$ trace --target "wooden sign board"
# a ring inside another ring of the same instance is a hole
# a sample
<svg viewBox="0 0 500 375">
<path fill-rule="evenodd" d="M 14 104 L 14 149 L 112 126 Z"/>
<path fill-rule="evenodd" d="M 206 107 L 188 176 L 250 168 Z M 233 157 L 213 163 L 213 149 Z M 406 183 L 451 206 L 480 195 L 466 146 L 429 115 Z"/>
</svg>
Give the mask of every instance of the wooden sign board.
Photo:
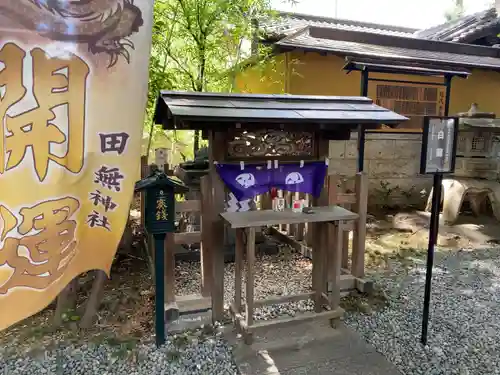
<svg viewBox="0 0 500 375">
<path fill-rule="evenodd" d="M 420 169 L 420 174 L 446 174 L 453 173 L 455 169 L 456 154 L 458 137 L 458 118 L 454 117 L 434 117 L 426 116 L 424 119 L 424 124 L 422 145 Z"/>
</svg>

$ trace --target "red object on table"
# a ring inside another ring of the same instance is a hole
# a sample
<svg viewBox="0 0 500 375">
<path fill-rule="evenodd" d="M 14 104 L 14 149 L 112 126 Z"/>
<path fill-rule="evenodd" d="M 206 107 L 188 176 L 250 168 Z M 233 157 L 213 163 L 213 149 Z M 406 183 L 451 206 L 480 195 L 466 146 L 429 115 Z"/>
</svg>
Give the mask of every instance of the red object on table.
<svg viewBox="0 0 500 375">
<path fill-rule="evenodd" d="M 273 199 L 277 197 L 278 196 L 278 192 L 276 188 L 271 188 L 270 193 L 271 199 Z"/>
</svg>

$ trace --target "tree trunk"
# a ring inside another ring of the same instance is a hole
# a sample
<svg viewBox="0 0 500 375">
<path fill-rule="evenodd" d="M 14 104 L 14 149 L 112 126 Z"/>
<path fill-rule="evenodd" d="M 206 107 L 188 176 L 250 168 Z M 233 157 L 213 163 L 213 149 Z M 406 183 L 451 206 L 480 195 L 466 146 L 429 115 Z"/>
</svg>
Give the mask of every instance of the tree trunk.
<svg viewBox="0 0 500 375">
<path fill-rule="evenodd" d="M 203 92 L 205 87 L 205 83 L 206 61 L 207 60 L 206 53 L 206 39 L 207 39 L 206 35 L 203 35 L 203 39 L 197 43 L 198 45 L 198 56 L 199 60 L 198 75 L 196 83 L 195 82 L 196 87 L 196 91 Z M 194 136 L 194 142 L 193 149 L 195 154 L 199 150 L 200 146 L 200 131 L 195 129 Z"/>
<path fill-rule="evenodd" d="M 78 277 L 76 277 L 64 288 L 57 298 L 57 302 L 53 324 L 57 327 L 62 325 L 63 321 L 62 315 L 70 310 L 74 310 L 76 306 L 76 299 L 78 288 Z"/>
<path fill-rule="evenodd" d="M 85 307 L 85 311 L 83 315 L 80 323 L 80 327 L 86 329 L 91 327 L 94 321 L 94 319 L 100 306 L 102 298 L 105 283 L 107 279 L 107 276 L 105 272 L 100 270 L 96 270 L 98 271 L 94 271 L 95 277 L 93 283 L 91 292 Z"/>
<path fill-rule="evenodd" d="M 195 154 L 199 149 L 200 139 L 200 132 L 199 130 L 195 130 L 194 135 L 194 139 L 193 150 Z"/>
</svg>

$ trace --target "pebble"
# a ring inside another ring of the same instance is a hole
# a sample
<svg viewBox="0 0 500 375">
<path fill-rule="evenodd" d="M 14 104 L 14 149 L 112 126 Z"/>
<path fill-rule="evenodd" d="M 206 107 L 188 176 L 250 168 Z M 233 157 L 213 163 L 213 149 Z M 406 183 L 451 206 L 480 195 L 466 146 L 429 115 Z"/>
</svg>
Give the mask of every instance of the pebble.
<svg viewBox="0 0 500 375">
<path fill-rule="evenodd" d="M 141 344 L 134 349 L 135 357 L 131 357 L 128 352 L 116 346 L 100 345 L 63 346 L 54 350 L 46 351 L 44 358 L 33 359 L 28 356 L 14 356 L 4 357 L 4 352 L 0 350 L 0 374 L 25 375 L 53 374 L 62 375 L 147 375 L 192 375 L 212 374 L 223 375 L 237 375 L 238 371 L 233 361 L 230 349 L 223 340 L 216 338 L 208 338 L 202 341 L 194 340 L 184 345 L 180 345 L 177 338 L 170 336 L 164 346 L 158 348 L 153 344 Z"/>
<path fill-rule="evenodd" d="M 312 266 L 311 261 L 296 253 L 290 251 L 285 254 L 271 255 L 263 255 L 255 260 L 254 291 L 254 299 L 263 299 L 272 296 L 282 296 L 307 292 L 311 291 L 312 279 Z M 296 314 L 314 310 L 314 304 L 312 300 L 307 300 L 263 307 L 254 310 L 254 321 L 264 321 L 281 317 L 292 317 Z M 193 262 L 179 262 L 176 268 L 176 289 L 180 295 L 187 295 L 199 293 L 201 280 L 200 264 Z M 234 299 L 234 263 L 225 264 L 224 287 L 225 293 L 224 300 L 227 308 Z M 242 296 L 245 297 L 245 274 L 243 271 L 242 286 Z"/>
<path fill-rule="evenodd" d="M 373 280 L 388 303 L 383 310 L 371 309 L 369 305 L 363 307 L 360 312 L 347 312 L 344 321 L 350 327 L 358 332 L 405 375 L 431 374 L 436 375 L 500 375 L 500 318 L 500 257 L 500 248 L 468 251 L 437 252 L 433 277 L 428 346 L 421 346 L 420 341 L 423 297 L 425 278 L 425 257 L 414 257 L 413 264 L 394 262 L 390 274 L 373 270 L 368 272 L 367 278 Z M 131 361 L 130 356 L 124 356 L 120 348 L 104 345 L 63 346 L 57 349 L 45 351 L 45 355 L 32 358 L 25 356 L 6 356 L 4 348 L 0 348 L 0 374 L 41 374 L 108 375 L 123 374 L 132 375 L 159 374 L 163 375 L 202 374 L 226 375 L 238 374 L 230 349 L 219 333 L 205 338 L 200 332 L 185 333 L 188 340 L 180 340 L 178 336 L 170 336 L 164 347 L 157 349 L 153 344 L 141 343 L 134 350 L 136 361 Z M 261 299 L 274 295 L 286 295 L 311 291 L 311 262 L 295 253 L 280 255 L 257 257 L 255 271 L 255 299 Z M 177 294 L 184 295 L 199 293 L 201 275 L 199 263 L 181 263 L 176 266 Z M 313 301 L 302 301 L 255 309 L 254 320 L 267 320 L 282 316 L 293 316 L 313 309 Z M 225 265 L 225 304 L 234 299 L 234 263 Z M 244 294 L 245 284 L 243 279 L 242 288 Z"/>
<path fill-rule="evenodd" d="M 396 263 L 390 275 L 375 272 L 368 276 L 383 290 L 389 300 L 388 307 L 370 315 L 354 312 L 346 313 L 345 323 L 357 331 L 380 352 L 396 365 L 403 374 L 412 375 L 422 374 L 449 375 L 491 375 L 500 374 L 500 342 L 497 338 L 500 333 L 500 248 L 494 249 L 478 249 L 471 251 L 437 251 L 433 275 L 428 336 L 428 346 L 422 346 L 420 342 L 425 274 L 425 258 L 417 259 L 409 271 Z"/>
<path fill-rule="evenodd" d="M 43 355 L 35 357 L 21 354 L 13 355 L 9 348 L 0 348 L 0 374 L 19 375 L 27 374 L 32 375 L 48 374 L 53 375 L 115 375 L 121 374 L 132 375 L 204 375 L 208 374 L 219 375 L 233 375 L 240 374 L 233 360 L 231 350 L 219 332 L 208 338 L 203 338 L 200 330 L 184 334 L 189 340 L 180 339 L 176 336 L 169 336 L 165 345 L 158 350 L 154 344 L 140 343 L 133 351 L 135 360 L 131 360 L 131 355 L 119 347 L 107 345 L 66 345 L 62 342 L 59 348 L 52 350 L 45 350 Z M 255 268 L 255 298 L 260 299 L 275 295 L 285 295 L 309 291 L 311 284 L 311 262 L 296 254 L 257 257 Z M 176 268 L 176 294 L 187 295 L 199 293 L 201 280 L 200 263 L 180 262 Z M 302 301 L 280 305 L 268 306 L 255 310 L 254 320 L 267 320 L 281 316 L 294 316 L 298 312 L 313 310 L 313 301 Z M 225 304 L 234 300 L 234 263 L 227 263 L 225 269 Z M 245 290 L 243 279 L 243 296 Z"/>
</svg>

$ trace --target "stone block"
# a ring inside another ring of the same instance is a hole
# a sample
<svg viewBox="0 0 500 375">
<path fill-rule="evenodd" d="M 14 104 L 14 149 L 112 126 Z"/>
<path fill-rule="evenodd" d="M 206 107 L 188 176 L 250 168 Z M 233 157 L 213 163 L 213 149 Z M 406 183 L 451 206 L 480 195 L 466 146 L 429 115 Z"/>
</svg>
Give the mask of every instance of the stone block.
<svg viewBox="0 0 500 375">
<path fill-rule="evenodd" d="M 455 169 L 456 173 L 460 173 L 465 172 L 465 162 L 464 158 L 460 158 L 458 157 L 456 158 Z"/>
<path fill-rule="evenodd" d="M 375 132 L 368 132 L 366 135 L 366 139 L 369 140 L 406 140 L 417 141 L 421 142 L 422 136 L 421 134 L 403 133 L 376 132 Z"/>
<path fill-rule="evenodd" d="M 328 172 L 329 175 L 337 175 L 350 177 L 355 175 L 357 166 L 357 161 L 353 159 L 345 159 L 341 160 L 330 160 Z"/>
<path fill-rule="evenodd" d="M 369 205 L 373 206 L 381 203 L 386 204 L 400 205 L 404 206 L 411 205 L 424 205 L 432 186 L 432 177 L 411 177 L 409 178 L 370 179 L 369 180 Z M 388 202 L 383 199 L 388 192 L 383 190 L 381 181 L 384 185 L 387 184 L 387 189 L 390 189 L 391 191 L 388 197 Z"/>
<path fill-rule="evenodd" d="M 395 140 L 367 140 L 365 143 L 365 159 L 394 159 L 395 155 Z"/>
<path fill-rule="evenodd" d="M 179 314 L 183 315 L 190 312 L 195 312 L 209 310 L 211 307 L 211 298 L 202 296 L 197 294 L 192 295 L 176 296 L 176 302 L 178 311 L 179 309 Z"/>
<path fill-rule="evenodd" d="M 357 159 L 358 157 L 358 145 L 356 140 L 351 140 L 346 142 L 345 158 L 350 159 Z"/>
<path fill-rule="evenodd" d="M 456 170 L 455 171 L 455 176 L 462 177 L 494 179 L 498 178 L 498 164 L 495 160 L 483 158 L 457 158 Z"/>
<path fill-rule="evenodd" d="M 381 179 L 385 178 L 389 179 L 394 178 L 411 178 L 416 177 L 419 171 L 419 160 L 415 159 L 396 159 L 392 160 L 368 160 L 367 170 L 369 178 L 374 178 Z"/>
<path fill-rule="evenodd" d="M 395 158 L 397 159 L 401 158 L 406 159 L 420 160 L 421 154 L 421 145 L 422 145 L 421 141 L 401 140 L 395 140 Z"/>
<path fill-rule="evenodd" d="M 166 322 L 171 322 L 176 320 L 179 319 L 179 310 L 178 306 L 176 302 L 171 302 L 171 303 L 165 305 L 165 318 Z"/>
<path fill-rule="evenodd" d="M 329 144 L 329 157 L 331 160 L 334 159 L 342 159 L 345 157 L 345 153 L 346 141 L 330 141 Z"/>
</svg>

